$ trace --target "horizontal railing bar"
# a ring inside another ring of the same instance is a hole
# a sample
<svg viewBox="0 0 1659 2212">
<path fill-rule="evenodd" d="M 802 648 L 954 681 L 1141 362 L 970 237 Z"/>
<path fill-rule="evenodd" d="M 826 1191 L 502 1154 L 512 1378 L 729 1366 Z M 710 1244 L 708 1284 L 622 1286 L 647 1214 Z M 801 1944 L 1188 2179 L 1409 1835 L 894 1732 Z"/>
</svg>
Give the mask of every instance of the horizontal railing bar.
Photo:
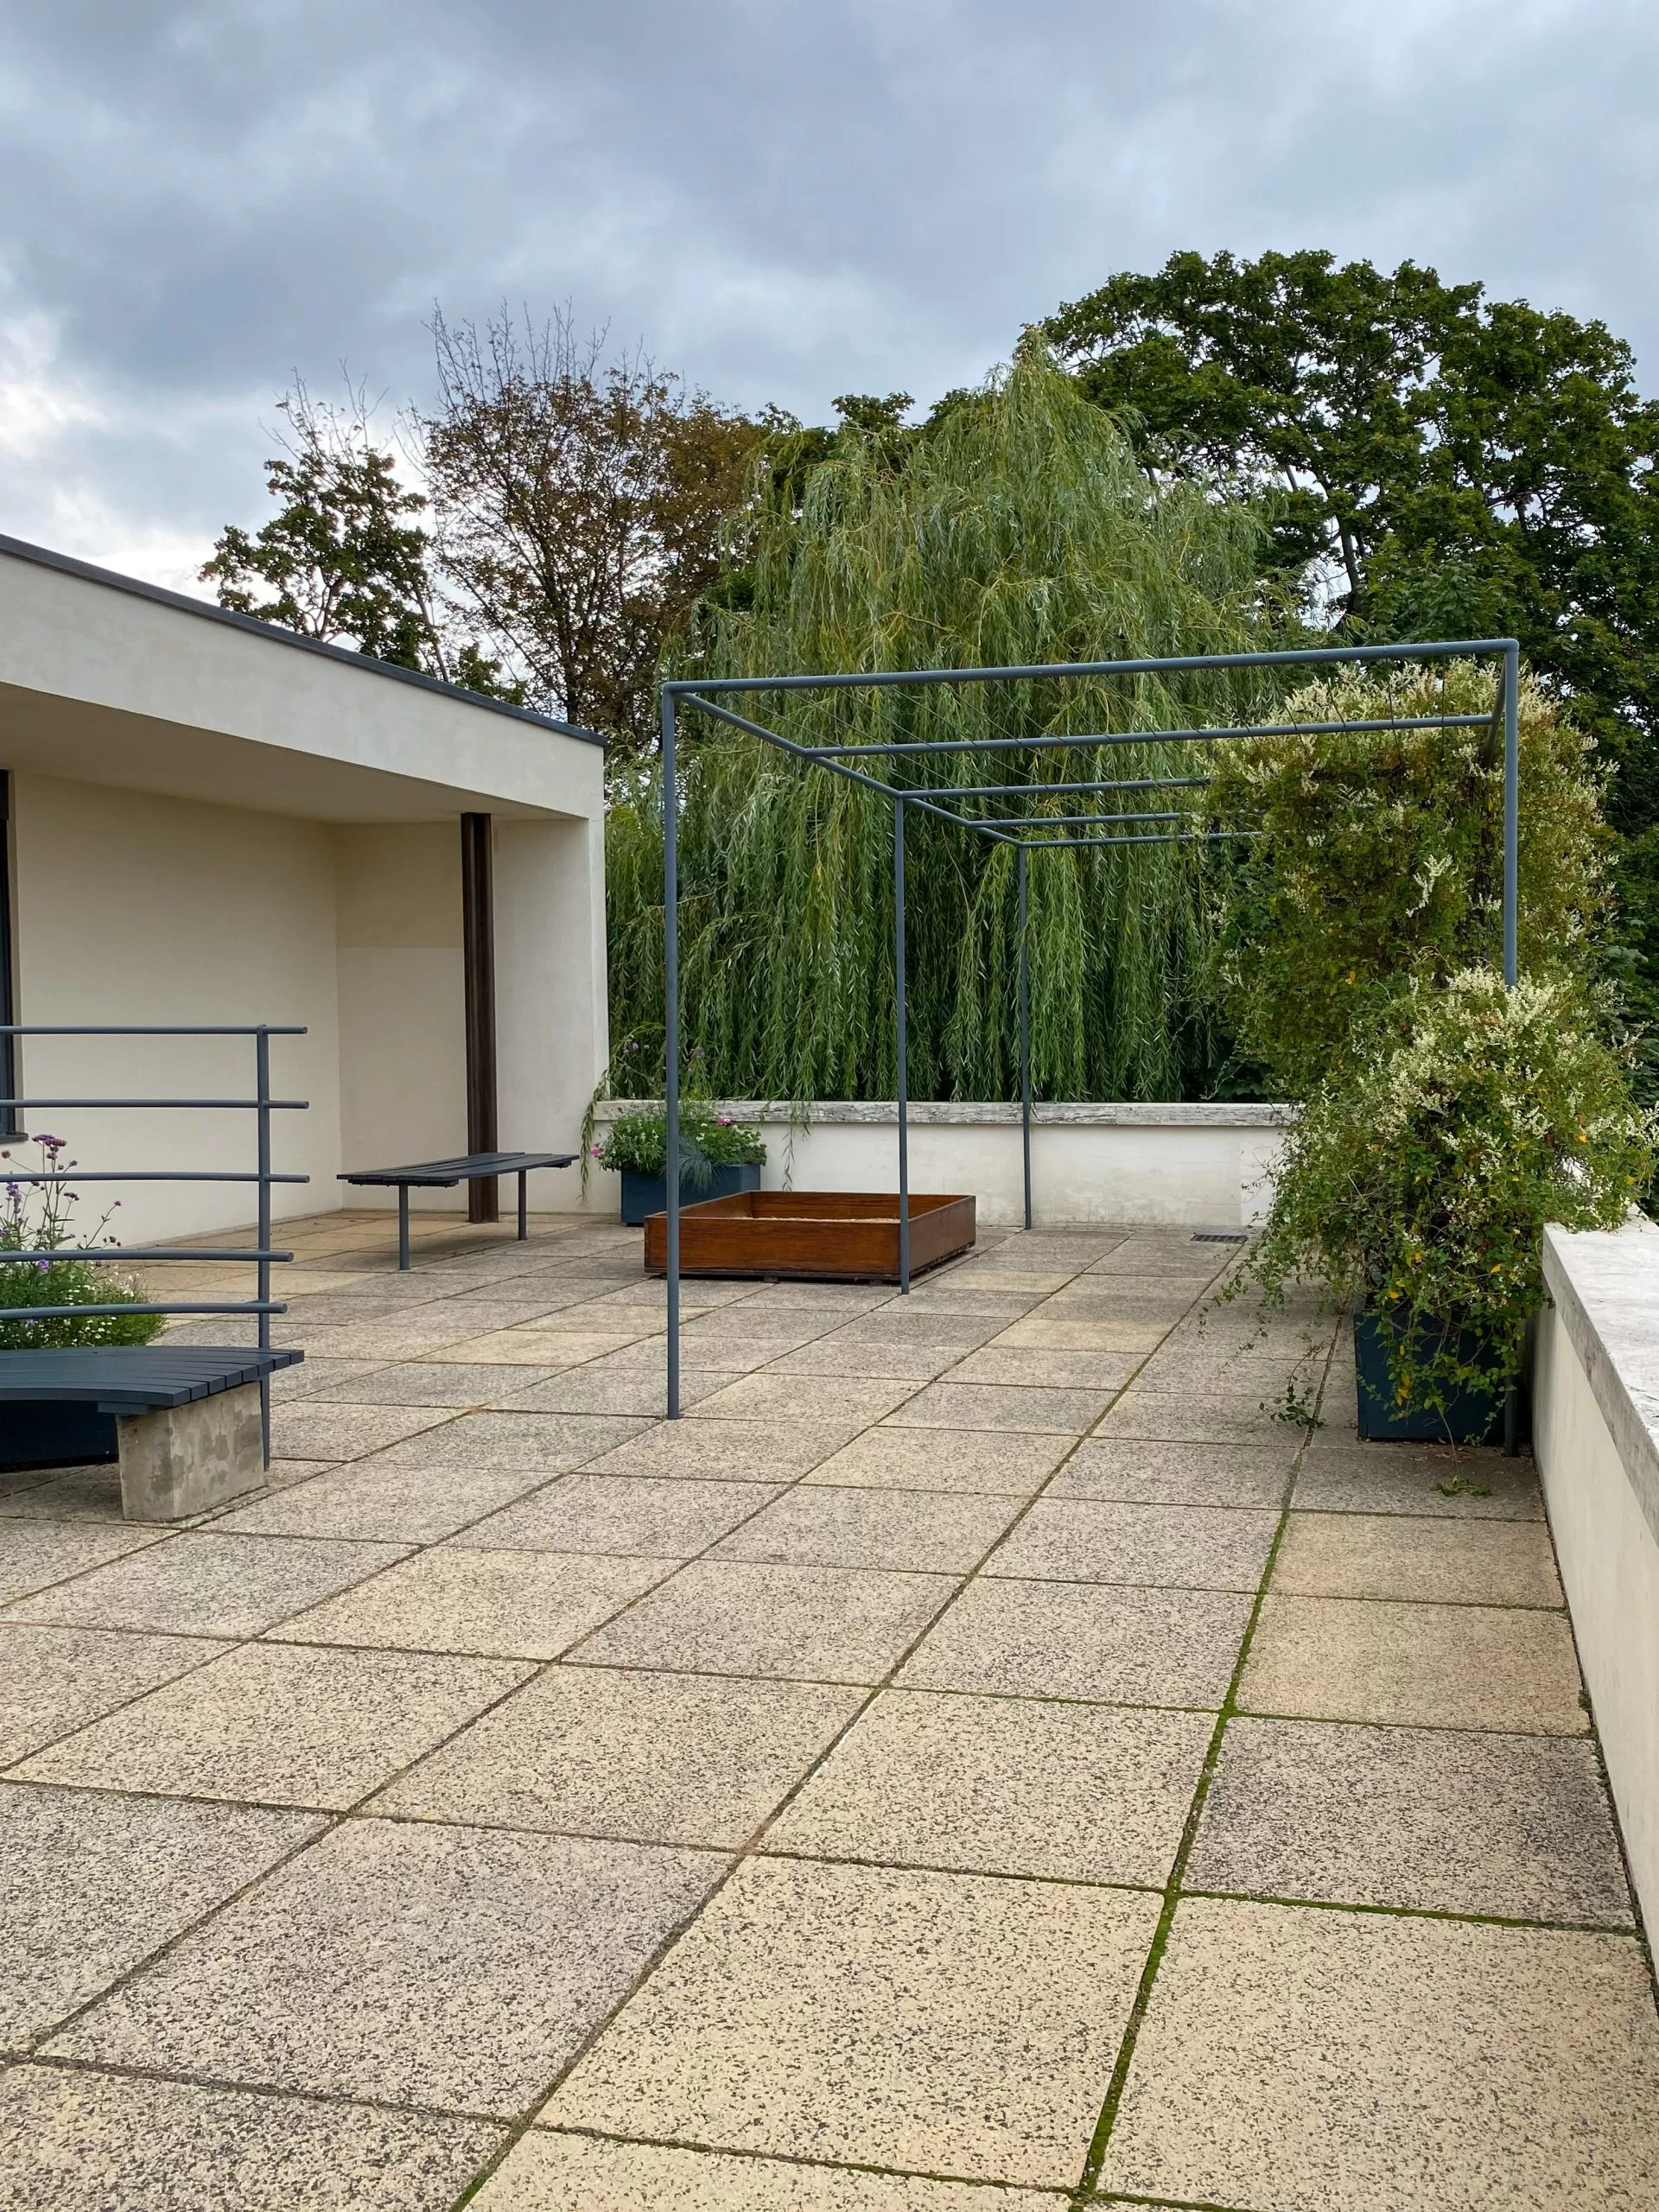
<svg viewBox="0 0 1659 2212">
<path fill-rule="evenodd" d="M 1190 809 L 1165 811 L 1145 811 L 1117 814 L 1044 816 L 1030 815 L 982 817 L 1000 828 L 1028 826 L 1046 829 L 1055 826 L 1099 826 L 1142 823 L 1162 823 L 1192 818 Z"/>
<path fill-rule="evenodd" d="M 147 1109 L 257 1110 L 263 1109 L 305 1110 L 308 1101 L 281 1099 L 103 1098 L 0 1098 L 0 1109 L 94 1109 L 107 1110 L 130 1109 Z"/>
<path fill-rule="evenodd" d="M 998 737 L 978 739 L 855 742 L 842 746 L 795 748 L 805 758 L 820 762 L 865 756 L 880 758 L 1007 751 L 1037 751 L 1112 746 L 1212 742 L 1262 737 L 1337 734 L 1463 727 L 1490 727 L 1491 714 L 1468 715 L 1237 727 L 1211 727 L 1082 734 L 1052 733 L 1039 737 Z"/>
<path fill-rule="evenodd" d="M 1242 837 L 1255 837 L 1262 832 L 1243 830 L 1206 833 L 1164 833 L 1154 836 L 1046 838 L 1013 837 L 1007 841 L 1026 849 L 1109 846 L 1192 842 L 1217 842 Z"/>
<path fill-rule="evenodd" d="M 85 1317 L 105 1318 L 132 1314 L 162 1315 L 165 1317 L 250 1315 L 287 1313 L 285 1301 L 256 1300 L 231 1303 L 220 1302 L 130 1302 L 20 1308 L 0 1306 L 0 1325 L 9 1322 Z"/>
<path fill-rule="evenodd" d="M 710 715 L 754 735 L 797 757 L 811 758 L 806 749 L 736 713 L 712 702 L 702 702 Z M 908 796 L 888 783 L 851 769 L 837 760 L 826 759 L 818 763 L 841 776 L 888 798 L 905 798 Z M 962 818 L 921 797 L 909 802 L 944 820 L 962 827 Z"/>
<path fill-rule="evenodd" d="M 0 1025 L 0 1034 L 25 1035 L 149 1036 L 297 1036 L 309 1033 L 304 1026 L 281 1027 L 266 1025 L 251 1027 L 199 1026 L 47 1025 L 10 1023 Z"/>
<path fill-rule="evenodd" d="M 105 1263 L 124 1263 L 137 1262 L 220 1262 L 224 1261 L 289 1262 L 295 1256 L 291 1251 L 252 1249 L 248 1248 L 154 1248 L 130 1247 L 76 1248 L 63 1247 L 33 1250 L 13 1249 L 0 1245 L 0 1267 L 19 1263 L 55 1262 L 72 1260 Z"/>
<path fill-rule="evenodd" d="M 927 796 L 948 801 L 969 798 L 1071 796 L 1112 791 L 1207 787 L 1214 779 L 1205 775 L 1115 779 L 1090 779 L 1083 781 L 970 786 L 942 785 L 929 787 Z"/>
<path fill-rule="evenodd" d="M 1496 655 L 1517 650 L 1514 639 L 1484 639 L 1249 652 L 1069 664 L 1045 664 L 947 670 L 690 679 L 667 683 L 662 688 L 682 700 L 717 692 L 893 688 L 1148 674 Z"/>
<path fill-rule="evenodd" d="M 307 1173 L 273 1172 L 264 1175 L 253 1171 L 35 1171 L 13 1167 L 9 1165 L 0 1166 L 0 1183 L 58 1184 L 88 1182 L 149 1182 L 251 1183 L 303 1185 L 312 1180 Z M 19 1142 L 29 1140 L 14 1136 L 10 1141 Z M 0 1161 L 7 1157 L 0 1146 Z"/>
</svg>

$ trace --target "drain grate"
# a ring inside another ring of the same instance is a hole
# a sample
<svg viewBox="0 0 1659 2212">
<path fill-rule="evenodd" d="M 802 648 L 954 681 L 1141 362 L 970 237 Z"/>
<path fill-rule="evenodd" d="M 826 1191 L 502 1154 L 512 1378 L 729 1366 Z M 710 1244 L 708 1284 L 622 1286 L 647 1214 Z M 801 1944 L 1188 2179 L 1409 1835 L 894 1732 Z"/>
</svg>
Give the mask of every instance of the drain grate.
<svg viewBox="0 0 1659 2212">
<path fill-rule="evenodd" d="M 1242 1244 L 1248 1241 L 1244 1231 L 1202 1231 L 1194 1233 L 1192 1241 L 1213 1243 Z"/>
</svg>

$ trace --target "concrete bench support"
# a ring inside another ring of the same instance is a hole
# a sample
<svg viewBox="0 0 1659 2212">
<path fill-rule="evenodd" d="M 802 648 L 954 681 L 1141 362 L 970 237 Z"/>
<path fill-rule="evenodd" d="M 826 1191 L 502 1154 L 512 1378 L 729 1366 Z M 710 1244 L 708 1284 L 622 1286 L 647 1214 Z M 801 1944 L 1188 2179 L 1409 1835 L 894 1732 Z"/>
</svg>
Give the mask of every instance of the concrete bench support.
<svg viewBox="0 0 1659 2212">
<path fill-rule="evenodd" d="M 263 1486 L 264 1481 L 259 1386 L 251 1382 L 176 1407 L 121 1416 L 117 1427 L 124 1516 L 131 1520 L 170 1522 L 204 1512 Z"/>
</svg>

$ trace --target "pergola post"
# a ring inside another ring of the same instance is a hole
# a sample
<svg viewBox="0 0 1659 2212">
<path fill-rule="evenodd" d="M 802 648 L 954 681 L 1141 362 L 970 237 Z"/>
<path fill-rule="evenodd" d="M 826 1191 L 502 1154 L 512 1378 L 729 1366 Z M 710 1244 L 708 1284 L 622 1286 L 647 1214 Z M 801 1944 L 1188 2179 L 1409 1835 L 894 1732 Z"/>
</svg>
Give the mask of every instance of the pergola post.
<svg viewBox="0 0 1659 2212">
<path fill-rule="evenodd" d="M 675 693 L 664 685 L 661 702 L 661 766 L 664 816 L 664 1107 L 665 1122 L 667 1418 L 680 1419 L 680 1264 L 679 1016 L 677 919 L 677 799 Z"/>
<path fill-rule="evenodd" d="M 905 807 L 903 798 L 894 798 L 894 898 L 899 1207 L 899 1287 L 901 1294 L 908 1294 L 910 1287 L 910 1230 L 907 1129 L 907 1048 L 906 971 Z"/>
<path fill-rule="evenodd" d="M 1033 1229 L 1031 1143 L 1032 1104 L 1030 1063 L 1028 948 L 1027 933 L 1027 855 L 1022 842 L 1018 853 L 1018 924 L 1019 1008 L 1024 1212 L 1024 1225 L 1027 1232 Z"/>
</svg>

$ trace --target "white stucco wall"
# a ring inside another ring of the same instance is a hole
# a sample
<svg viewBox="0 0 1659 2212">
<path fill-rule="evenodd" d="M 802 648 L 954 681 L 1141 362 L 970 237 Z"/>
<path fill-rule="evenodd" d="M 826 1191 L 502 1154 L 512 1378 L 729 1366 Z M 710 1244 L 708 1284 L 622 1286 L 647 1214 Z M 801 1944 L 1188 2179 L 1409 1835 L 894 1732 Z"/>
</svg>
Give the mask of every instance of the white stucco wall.
<svg viewBox="0 0 1659 2212">
<path fill-rule="evenodd" d="M 466 1148 L 466 1107 L 460 835 L 454 823 L 353 825 L 330 833 L 336 876 L 341 1166 L 350 1169 L 453 1155 Z M 378 1204 L 386 1194 L 353 1188 L 346 1202 Z M 417 1194 L 416 1204 L 430 1198 L 455 1203 L 455 1193 Z M 338 1189 L 320 1205 L 340 1202 Z"/>
<path fill-rule="evenodd" d="M 1032 1147 L 1033 1221 L 1038 1225 L 1145 1223 L 1222 1228 L 1249 1225 L 1266 1211 L 1272 1169 L 1282 1145 L 1286 1109 L 1256 1105 L 1054 1103 L 1034 1109 Z M 761 1122 L 768 1152 L 763 1188 L 890 1191 L 897 1189 L 897 1115 L 894 1104 L 816 1103 L 805 1128 L 791 1127 L 786 1106 L 732 1101 L 720 1109 L 738 1119 Z M 986 1225 L 1014 1225 L 1023 1219 L 1022 1152 L 1019 1109 L 1004 1103 L 912 1104 L 908 1116 L 911 1189 L 973 1194 Z M 618 1179 L 594 1166 L 589 1175 L 589 1203 L 598 1210 L 615 1211 Z M 600 1109 L 598 1137 L 629 1102 L 613 1102 Z"/>
<path fill-rule="evenodd" d="M 310 1102 L 308 1112 L 278 1116 L 276 1166 L 310 1173 L 314 1184 L 276 1192 L 278 1214 L 299 1214 L 335 1204 L 340 1126 L 334 863 L 329 831 L 314 823 L 23 773 L 12 780 L 19 1019 L 54 1023 L 304 1024 L 309 1034 L 272 1043 L 274 1088 Z M 26 1096 L 252 1096 L 251 1040 L 36 1038 L 22 1040 L 22 1076 Z M 97 1112 L 52 1107 L 28 1116 L 31 1127 L 67 1137 L 85 1167 L 253 1167 L 254 1119 L 249 1113 Z M 248 1222 L 254 1209 L 245 1186 L 126 1185 L 112 1229 L 127 1243 Z M 90 1228 L 96 1186 L 88 1185 L 79 1218 Z"/>
<path fill-rule="evenodd" d="M 1545 1275 L 1552 1302 L 1541 1320 L 1534 1390 L 1535 1446 L 1562 1579 L 1633 1880 L 1649 1929 L 1659 1924 L 1659 1230 L 1643 1222 L 1616 1236 L 1546 1231 Z"/>
</svg>

